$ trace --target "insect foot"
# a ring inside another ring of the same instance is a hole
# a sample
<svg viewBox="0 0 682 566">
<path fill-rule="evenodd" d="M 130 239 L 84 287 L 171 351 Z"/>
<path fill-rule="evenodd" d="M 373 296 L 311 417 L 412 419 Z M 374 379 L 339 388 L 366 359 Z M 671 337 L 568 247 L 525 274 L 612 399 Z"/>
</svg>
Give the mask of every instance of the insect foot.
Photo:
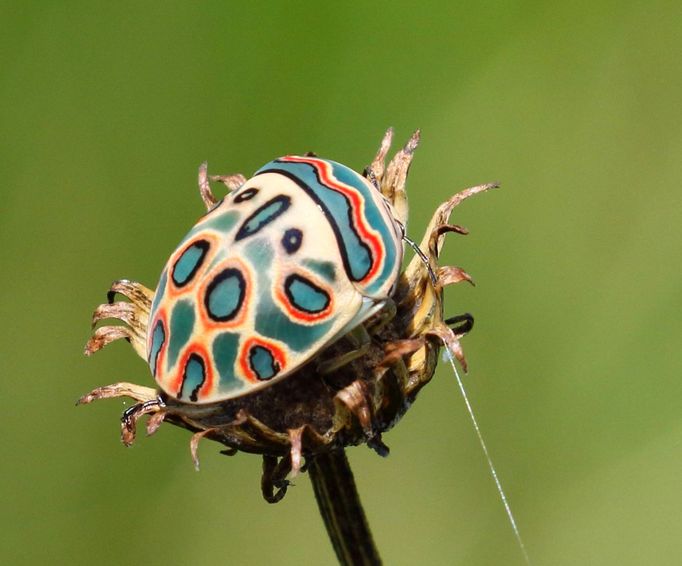
<svg viewBox="0 0 682 566">
<path fill-rule="evenodd" d="M 96 400 L 123 397 L 132 399 L 139 402 L 123 413 L 121 420 L 121 438 L 124 445 L 129 446 L 135 441 L 137 422 L 142 415 L 153 415 L 148 424 L 147 433 L 150 435 L 157 430 L 163 419 L 164 402 L 159 398 L 155 389 L 124 382 L 114 384 L 97 388 L 79 399 L 76 405 L 88 404 Z"/>
</svg>

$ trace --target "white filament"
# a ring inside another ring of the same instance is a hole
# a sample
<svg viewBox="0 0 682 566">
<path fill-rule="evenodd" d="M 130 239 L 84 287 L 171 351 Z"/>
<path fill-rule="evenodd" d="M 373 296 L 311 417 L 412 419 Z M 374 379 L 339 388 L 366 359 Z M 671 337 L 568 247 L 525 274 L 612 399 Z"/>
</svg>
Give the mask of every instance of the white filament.
<svg viewBox="0 0 682 566">
<path fill-rule="evenodd" d="M 446 355 L 455 375 L 460 390 L 484 455 L 498 491 L 514 533 L 516 539 L 527 565 L 531 566 L 530 560 L 509 504 L 494 466 L 473 411 L 461 378 L 456 367 L 453 356 L 446 342 L 443 340 Z"/>
</svg>

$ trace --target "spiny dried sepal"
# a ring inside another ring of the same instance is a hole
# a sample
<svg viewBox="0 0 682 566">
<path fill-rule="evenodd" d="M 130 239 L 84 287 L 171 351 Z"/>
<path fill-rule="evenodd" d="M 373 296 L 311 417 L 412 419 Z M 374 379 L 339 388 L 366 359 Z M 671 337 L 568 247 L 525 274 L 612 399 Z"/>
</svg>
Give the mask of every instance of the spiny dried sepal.
<svg viewBox="0 0 682 566">
<path fill-rule="evenodd" d="M 413 353 L 424 346 L 424 340 L 423 336 L 418 338 L 398 340 L 387 343 L 384 348 L 384 357 L 380 362 L 380 366 L 386 368 L 390 368 L 403 359 L 404 357 Z"/>
<path fill-rule="evenodd" d="M 437 227 L 437 228 L 431 235 L 432 240 L 441 236 L 447 233 L 456 233 L 462 235 L 469 235 L 469 230 L 462 226 L 454 224 L 444 224 Z M 430 241 L 429 248 L 430 249 L 433 247 Z"/>
<path fill-rule="evenodd" d="M 112 342 L 121 339 L 129 341 L 138 355 L 146 360 L 146 338 L 149 319 L 149 313 L 154 292 L 138 282 L 123 279 L 113 282 L 107 294 L 107 303 L 99 305 L 94 311 L 91 323 L 93 328 L 101 321 L 111 319 L 117 320 L 125 324 L 119 326 L 109 325 L 97 328 L 85 346 L 85 355 L 90 355 Z M 114 302 L 117 293 L 127 298 L 129 302 L 120 301 Z"/>
<path fill-rule="evenodd" d="M 196 471 L 199 471 L 200 467 L 200 464 L 198 456 L 198 447 L 200 440 L 210 433 L 215 431 L 212 429 L 207 429 L 199 431 L 193 434 L 190 440 L 190 454 Z"/>
<path fill-rule="evenodd" d="M 291 477 L 297 476 L 302 467 L 302 439 L 306 428 L 304 425 L 295 429 L 288 429 L 289 440 L 291 448 L 290 449 L 291 471 L 290 470 Z"/>
<path fill-rule="evenodd" d="M 421 258 L 414 256 L 402 274 L 397 294 L 400 298 L 399 313 L 410 336 L 423 335 L 429 328 L 442 322 L 442 286 L 464 281 L 474 284 L 472 278 L 460 268 L 448 266 L 440 267 L 438 261 L 445 235 L 451 233 L 468 234 L 468 229 L 448 222 L 453 209 L 466 199 L 476 194 L 499 187 L 497 182 L 479 185 L 462 190 L 440 205 L 436 210 L 419 245 L 428 258 L 428 264 L 424 263 Z M 439 285 L 435 288 L 429 284 L 429 272 L 439 273 Z M 414 363 L 406 362 L 409 366 L 414 367 Z"/>
<path fill-rule="evenodd" d="M 408 204 L 406 191 L 405 189 L 410 166 L 416 149 L 420 141 L 420 130 L 418 129 L 412 135 L 403 148 L 395 155 L 386 168 L 385 172 L 381 180 L 381 192 L 392 204 L 397 220 L 405 227 L 408 219 Z"/>
<path fill-rule="evenodd" d="M 346 412 L 355 417 L 368 438 L 374 435 L 374 431 L 372 425 L 372 412 L 369 403 L 369 397 L 367 387 L 363 381 L 357 380 L 352 383 L 338 392 L 334 398 L 337 404 L 337 416 L 341 418 L 337 422 L 340 429 L 347 421 Z"/>
<path fill-rule="evenodd" d="M 466 229 L 449 221 L 452 210 L 466 198 L 497 186 L 491 183 L 462 190 L 438 207 L 426 230 L 419 247 L 426 259 L 415 256 L 400 277 L 394 294 L 383 310 L 364 323 L 364 334 L 369 337 L 359 358 L 348 354 L 359 346 L 353 335 L 339 340 L 316 356 L 315 362 L 304 365 L 296 374 L 249 395 L 207 405 L 184 403 L 150 388 L 123 382 L 99 388 L 81 398 L 78 403 L 90 403 L 98 398 L 129 397 L 138 402 L 124 413 L 121 427 L 122 441 L 128 445 L 134 441 L 138 419 L 147 415 L 147 434 L 153 434 L 164 421 L 194 432 L 190 442 L 191 459 L 198 466 L 197 446 L 203 437 L 221 443 L 229 455 L 238 451 L 263 454 L 263 497 L 272 504 L 282 499 L 289 485 L 288 476 L 305 470 L 307 462 L 317 454 L 334 451 L 346 446 L 365 443 L 383 456 L 389 452 L 380 435 L 396 424 L 434 373 L 440 349 L 445 345 L 466 371 L 466 362 L 460 340 L 473 326 L 473 316 L 466 314 L 445 318 L 443 314 L 443 290 L 445 286 L 465 281 L 473 283 L 470 275 L 460 267 L 438 265 L 438 258 L 446 233 L 468 234 Z M 141 356 L 145 357 L 145 338 L 153 292 L 138 283 L 122 280 L 113 284 L 109 292 L 109 304 L 98 307 L 93 317 L 94 325 L 105 319 L 119 320 L 123 325 L 98 327 L 85 348 L 88 354 L 119 338 L 127 338 Z M 365 176 L 387 197 L 399 221 L 404 224 L 407 220 L 406 180 L 414 152 L 419 142 L 419 131 L 415 132 L 405 146 L 385 165 L 394 132 L 389 128 Z M 242 175 L 209 176 L 205 163 L 199 169 L 199 192 L 207 208 L 212 208 L 218 201 L 211 191 L 210 182 L 222 182 L 232 191 L 245 181 Z M 116 294 L 124 295 L 130 302 L 113 302 Z M 334 370 L 321 376 L 318 367 L 326 367 Z M 353 360 L 343 366 L 336 363 L 339 359 Z"/>
<path fill-rule="evenodd" d="M 139 316 L 138 309 L 131 303 L 121 301 L 108 304 L 102 304 L 97 307 L 92 316 L 91 327 L 93 328 L 102 320 L 109 318 L 116 318 L 132 327 L 143 328 Z"/>
<path fill-rule="evenodd" d="M 76 404 L 78 405 L 90 403 L 97 400 L 123 397 L 130 398 L 138 402 L 142 403 L 156 399 L 158 397 L 158 393 L 156 389 L 125 382 L 121 382 L 99 387 L 80 397 Z"/>
<path fill-rule="evenodd" d="M 437 269 L 437 280 L 439 285 L 443 287 L 465 281 L 475 286 L 475 284 L 471 276 L 467 272 L 460 268 L 455 266 L 444 266 Z"/>
<path fill-rule="evenodd" d="M 237 189 L 246 182 L 245 176 L 241 174 L 221 175 L 208 175 L 208 166 L 207 162 L 203 162 L 199 167 L 198 178 L 198 182 L 199 192 L 206 209 L 210 211 L 220 200 L 214 195 L 209 182 L 219 182 L 226 186 L 230 192 Z"/>
<path fill-rule="evenodd" d="M 148 313 L 149 311 L 154 294 L 154 292 L 142 284 L 138 282 L 126 279 L 122 279 L 113 282 L 107 294 L 107 299 L 110 304 L 114 302 L 116 294 L 120 294 L 127 298 L 142 312 Z"/>
<path fill-rule="evenodd" d="M 198 176 L 198 185 L 201 198 L 207 210 L 211 210 L 218 202 L 219 199 L 216 198 L 211 189 L 208 176 L 208 166 L 207 162 L 203 162 L 199 167 Z"/>
<path fill-rule="evenodd" d="M 453 331 L 453 330 L 444 324 L 433 326 L 433 328 L 428 332 L 428 335 L 434 337 L 447 347 L 448 349 L 461 365 L 465 373 L 468 371 L 468 366 L 458 336 Z"/>
<path fill-rule="evenodd" d="M 385 159 L 391 146 L 394 133 L 394 129 L 389 127 L 386 131 L 383 137 L 378 150 L 372 162 L 365 172 L 367 177 L 381 190 L 381 183 L 383 179 L 385 168 Z"/>
<path fill-rule="evenodd" d="M 477 194 L 499 187 L 499 183 L 493 182 L 467 188 L 457 193 L 439 206 L 433 216 L 420 245 L 424 249 L 428 249 L 428 255 L 435 262 L 439 257 L 443 241 L 443 235 L 442 230 L 444 226 L 449 226 L 448 221 L 453 210 L 456 207 L 468 198 Z M 451 230 L 457 232 L 463 228 L 458 226 L 458 230 Z M 437 234 L 437 238 L 433 238 L 433 234 Z M 465 233 L 469 232 L 464 228 Z"/>
<path fill-rule="evenodd" d="M 160 409 L 159 411 L 150 415 L 147 422 L 146 428 L 146 432 L 147 436 L 152 436 L 156 432 L 163 422 L 165 418 L 166 414 Z"/>
<path fill-rule="evenodd" d="M 233 174 L 229 175 L 212 175 L 208 177 L 211 182 L 219 182 L 223 184 L 227 187 L 229 191 L 234 191 L 243 185 L 246 181 L 246 177 L 241 174 Z"/>
<path fill-rule="evenodd" d="M 97 329 L 86 344 L 84 351 L 85 355 L 89 356 L 103 348 L 105 346 L 119 339 L 124 339 L 134 344 L 135 335 L 130 327 L 122 326 L 105 326 Z M 138 347 L 134 350 L 139 354 Z"/>
</svg>

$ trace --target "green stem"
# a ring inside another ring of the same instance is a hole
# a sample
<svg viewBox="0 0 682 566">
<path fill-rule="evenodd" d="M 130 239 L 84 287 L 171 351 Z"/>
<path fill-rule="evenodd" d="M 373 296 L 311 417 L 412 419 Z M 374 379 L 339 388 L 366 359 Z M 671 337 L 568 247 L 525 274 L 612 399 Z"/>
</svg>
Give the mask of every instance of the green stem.
<svg viewBox="0 0 682 566">
<path fill-rule="evenodd" d="M 317 455 L 310 464 L 308 469 L 321 515 L 341 566 L 381 566 L 381 560 L 370 531 L 359 497 L 350 466 L 343 449 L 333 452 Z"/>
</svg>

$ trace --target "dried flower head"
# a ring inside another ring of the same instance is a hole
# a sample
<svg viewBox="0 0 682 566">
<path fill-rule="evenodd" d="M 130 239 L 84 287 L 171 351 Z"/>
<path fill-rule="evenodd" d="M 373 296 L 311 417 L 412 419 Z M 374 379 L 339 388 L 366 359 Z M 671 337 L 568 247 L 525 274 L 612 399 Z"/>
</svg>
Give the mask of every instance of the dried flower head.
<svg viewBox="0 0 682 566">
<path fill-rule="evenodd" d="M 466 361 L 459 341 L 473 326 L 473 318 L 467 314 L 445 318 L 443 312 L 443 291 L 446 286 L 465 281 L 471 283 L 471 277 L 460 267 L 438 265 L 438 259 L 445 235 L 450 232 L 468 234 L 465 228 L 448 222 L 451 213 L 464 199 L 498 185 L 486 184 L 461 191 L 437 208 L 409 265 L 401 272 L 393 294 L 380 311 L 342 338 L 316 353 L 313 360 L 282 380 L 251 393 L 219 402 L 204 404 L 187 403 L 154 388 L 127 383 L 118 383 L 98 388 L 79 399 L 80 404 L 111 397 L 129 397 L 138 402 L 122 416 L 122 440 L 127 446 L 134 442 L 138 420 L 148 414 L 147 431 L 151 435 L 164 421 L 194 432 L 190 443 L 193 460 L 197 462 L 197 444 L 202 437 L 224 444 L 226 455 L 241 451 L 260 454 L 264 457 L 263 493 L 268 501 L 277 501 L 285 494 L 287 484 L 285 477 L 302 469 L 307 458 L 347 446 L 366 443 L 382 455 L 389 453 L 380 436 L 396 424 L 411 405 L 421 389 L 433 376 L 440 348 L 445 344 L 466 371 Z M 86 345 L 85 354 L 90 355 L 112 341 L 122 338 L 127 339 L 142 358 L 148 359 L 150 313 L 154 292 L 137 282 L 121 280 L 113 283 L 108 294 L 108 303 L 98 306 L 93 317 L 93 328 L 103 319 L 118 319 L 123 325 L 98 327 Z M 387 199 L 398 222 L 405 226 L 408 214 L 406 184 L 409 168 L 419 140 L 419 131 L 415 132 L 404 147 L 386 165 L 385 160 L 391 144 L 393 132 L 390 128 L 385 134 L 378 152 L 364 175 Z M 205 164 L 199 174 L 200 194 L 209 209 L 218 202 L 208 181 L 221 182 L 233 191 L 245 183 L 243 175 L 207 176 Z M 128 300 L 115 302 L 116 295 L 121 295 Z"/>
</svg>

